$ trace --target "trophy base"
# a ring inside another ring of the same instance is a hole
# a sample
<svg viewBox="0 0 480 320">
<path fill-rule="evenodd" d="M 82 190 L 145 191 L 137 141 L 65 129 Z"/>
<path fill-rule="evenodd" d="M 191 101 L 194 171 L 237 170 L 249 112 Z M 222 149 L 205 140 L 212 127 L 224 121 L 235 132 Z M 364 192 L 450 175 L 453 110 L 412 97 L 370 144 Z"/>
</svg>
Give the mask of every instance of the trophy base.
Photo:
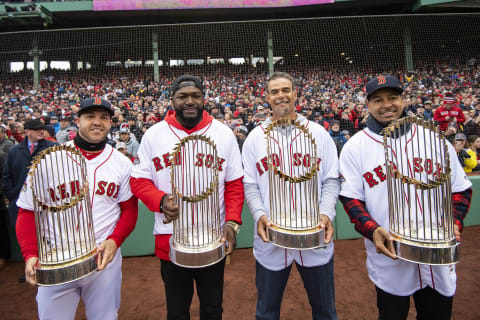
<svg viewBox="0 0 480 320">
<path fill-rule="evenodd" d="M 455 240 L 445 244 L 433 244 L 427 245 L 422 243 L 421 245 L 418 243 L 410 241 L 404 239 L 394 238 L 393 243 L 397 257 L 403 260 L 420 264 L 433 265 L 450 265 L 458 263 L 461 259 L 460 250 L 460 243 L 456 242 Z"/>
<path fill-rule="evenodd" d="M 38 286 L 51 286 L 69 283 L 87 276 L 97 270 L 97 248 L 88 255 L 75 260 L 60 264 L 51 265 L 39 264 L 36 268 L 36 278 Z"/>
<path fill-rule="evenodd" d="M 282 248 L 304 250 L 320 248 L 325 248 L 326 246 L 324 243 L 324 229 L 316 228 L 307 230 L 297 231 L 289 230 L 272 225 L 268 230 L 269 238 L 270 242 L 275 245 Z"/>
<path fill-rule="evenodd" d="M 225 246 L 223 242 L 219 242 L 213 243 L 207 247 L 199 248 L 190 248 L 178 245 L 174 240 L 173 235 L 170 239 L 170 251 L 169 256 L 172 262 L 177 265 L 182 267 L 189 268 L 198 268 L 207 267 L 213 265 L 222 260 L 225 256 Z"/>
</svg>

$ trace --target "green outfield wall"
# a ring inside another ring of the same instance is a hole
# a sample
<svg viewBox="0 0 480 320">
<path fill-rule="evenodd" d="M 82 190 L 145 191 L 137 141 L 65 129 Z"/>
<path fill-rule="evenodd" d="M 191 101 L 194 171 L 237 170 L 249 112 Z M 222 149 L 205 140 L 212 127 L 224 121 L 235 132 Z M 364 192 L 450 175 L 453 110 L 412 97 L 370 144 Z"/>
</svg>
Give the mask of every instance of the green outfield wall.
<svg viewBox="0 0 480 320">
<path fill-rule="evenodd" d="M 154 221 L 154 214 L 148 210 L 144 204 L 140 202 L 138 219 L 135 229 L 122 246 L 122 252 L 123 256 L 141 256 L 154 254 L 154 237 L 152 232 Z M 343 208 L 342 204 L 338 202 L 336 207 L 337 215 L 334 222 L 336 239 L 352 239 L 359 238 L 360 234 L 355 231 L 353 226 Z M 244 248 L 252 247 L 253 241 L 253 231 L 254 229 L 252 216 L 249 211 L 245 203 L 242 213 L 243 224 L 237 239 L 237 248 Z M 480 192 L 480 176 L 472 176 L 470 178 L 473 184 L 473 197 L 470 210 L 464 222 L 466 226 L 480 225 L 480 198 L 477 193 Z M 16 261 L 21 260 L 20 250 L 14 234 L 14 228 L 10 226 L 10 234 L 12 254 L 11 259 Z"/>
</svg>

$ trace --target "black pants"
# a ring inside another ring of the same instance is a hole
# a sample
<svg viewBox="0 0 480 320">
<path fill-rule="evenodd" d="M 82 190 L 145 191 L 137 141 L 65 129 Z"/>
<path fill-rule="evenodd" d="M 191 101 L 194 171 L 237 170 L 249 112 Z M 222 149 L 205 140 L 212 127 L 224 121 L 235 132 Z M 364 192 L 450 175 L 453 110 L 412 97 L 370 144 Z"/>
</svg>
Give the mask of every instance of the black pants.
<svg viewBox="0 0 480 320">
<path fill-rule="evenodd" d="M 423 289 L 416 291 L 413 295 L 415 306 L 417 313 L 417 320 L 429 320 L 433 319 L 438 320 L 449 320 L 451 316 L 453 297 L 447 297 L 442 295 L 432 288 L 427 286 Z M 376 286 L 377 296 L 377 304 L 379 312 L 379 320 L 403 320 L 407 319 L 410 306 L 410 296 L 398 296 L 387 293 Z"/>
<path fill-rule="evenodd" d="M 0 259 L 8 259 L 10 256 L 10 242 L 8 228 L 8 212 L 5 206 L 4 205 L 0 205 Z"/>
<path fill-rule="evenodd" d="M 222 309 L 224 276 L 225 258 L 223 260 L 211 266 L 203 268 L 184 268 L 176 265 L 169 261 L 161 260 L 161 273 L 165 288 L 167 307 L 167 320 L 186 320 L 190 319 L 190 307 L 193 295 L 194 287 L 193 282 L 196 281 L 197 292 L 200 303 L 200 320 L 222 319 L 223 307 Z"/>
</svg>

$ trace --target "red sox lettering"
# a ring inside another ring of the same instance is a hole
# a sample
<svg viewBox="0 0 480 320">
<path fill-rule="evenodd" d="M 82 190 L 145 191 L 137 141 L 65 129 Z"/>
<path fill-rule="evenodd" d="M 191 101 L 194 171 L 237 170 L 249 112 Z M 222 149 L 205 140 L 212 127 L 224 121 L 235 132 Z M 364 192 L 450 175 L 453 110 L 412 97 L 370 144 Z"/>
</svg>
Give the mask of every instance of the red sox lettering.
<svg viewBox="0 0 480 320">
<path fill-rule="evenodd" d="M 220 157 L 215 158 L 212 154 L 197 153 L 195 156 L 196 161 L 194 166 L 200 167 L 204 166 L 210 168 L 215 165 L 219 171 L 223 171 L 223 164 L 226 160 Z M 154 157 L 152 160 L 154 167 L 157 172 L 164 169 L 170 167 L 172 164 L 171 155 L 170 153 L 166 153 L 159 157 Z M 181 163 L 180 156 L 174 159 L 176 165 Z"/>
<path fill-rule="evenodd" d="M 54 188 L 49 188 L 49 194 L 52 201 L 58 201 L 66 199 L 74 196 L 80 193 L 80 181 L 76 180 L 69 183 L 64 183 L 59 185 Z M 96 189 L 95 194 L 100 196 L 105 195 L 111 198 L 117 198 L 120 189 L 119 185 L 113 182 L 99 181 Z"/>
<path fill-rule="evenodd" d="M 408 164 L 409 170 L 413 169 L 413 173 L 425 173 L 429 175 L 433 173 L 437 177 L 441 177 L 442 171 L 442 163 L 435 163 L 435 165 L 431 159 L 426 159 L 425 161 L 421 158 L 413 158 L 413 168 Z M 363 173 L 363 177 L 368 184 L 371 189 L 380 183 L 386 181 L 386 171 L 384 165 L 379 165 L 370 171 Z M 395 163 L 393 165 L 394 169 L 396 169 Z M 408 174 L 411 176 L 412 173 Z"/>
<path fill-rule="evenodd" d="M 294 153 L 292 158 L 293 158 L 292 164 L 295 166 L 303 166 L 307 168 L 311 167 L 311 155 L 309 154 Z M 256 167 L 260 176 L 265 172 L 268 171 L 268 165 L 267 156 L 266 156 L 256 163 Z M 280 157 L 275 152 L 270 155 L 272 164 L 276 167 L 280 167 Z M 321 160 L 319 157 L 317 160 L 317 170 L 321 169 L 320 168 L 320 164 Z"/>
</svg>

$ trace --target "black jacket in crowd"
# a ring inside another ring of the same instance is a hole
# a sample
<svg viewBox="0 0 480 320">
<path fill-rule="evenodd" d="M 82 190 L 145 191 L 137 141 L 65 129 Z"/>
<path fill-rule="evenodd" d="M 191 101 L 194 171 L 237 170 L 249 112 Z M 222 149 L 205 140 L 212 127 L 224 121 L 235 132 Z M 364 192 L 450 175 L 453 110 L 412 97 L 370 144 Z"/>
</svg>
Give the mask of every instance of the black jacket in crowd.
<svg viewBox="0 0 480 320">
<path fill-rule="evenodd" d="M 7 155 L 3 169 L 2 187 L 5 195 L 9 201 L 8 212 L 9 212 L 10 224 L 15 225 L 18 211 L 18 207 L 16 205 L 16 201 L 23 186 L 31 164 L 32 159 L 40 152 L 48 148 L 58 144 L 58 143 L 44 139 L 39 141 L 32 155 L 28 148 L 28 138 L 26 137 L 22 142 L 11 147 Z"/>
</svg>

